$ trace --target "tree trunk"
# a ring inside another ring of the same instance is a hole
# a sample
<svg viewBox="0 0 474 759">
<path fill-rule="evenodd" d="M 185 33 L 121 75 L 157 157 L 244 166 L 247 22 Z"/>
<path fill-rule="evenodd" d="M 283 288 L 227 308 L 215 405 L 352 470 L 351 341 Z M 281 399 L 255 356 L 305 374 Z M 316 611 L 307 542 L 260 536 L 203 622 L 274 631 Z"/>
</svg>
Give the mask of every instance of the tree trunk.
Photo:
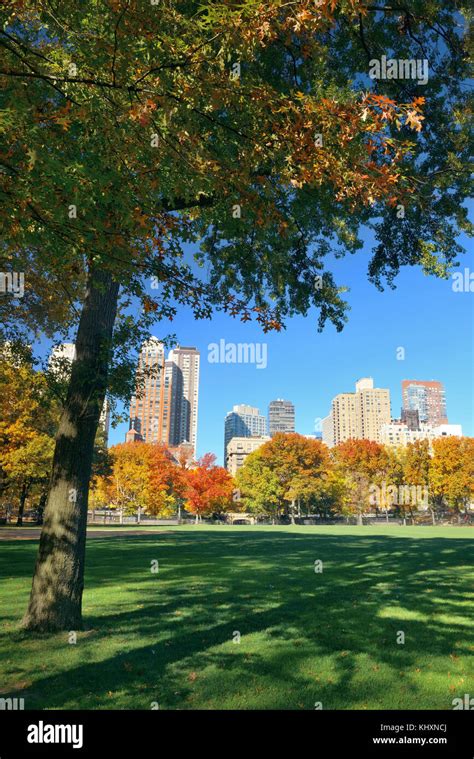
<svg viewBox="0 0 474 759">
<path fill-rule="evenodd" d="M 43 518 L 47 497 L 47 493 L 45 492 L 41 494 L 41 495 L 38 507 L 38 512 L 37 525 L 40 525 L 39 526 L 43 524 Z"/>
<path fill-rule="evenodd" d="M 292 525 L 295 525 L 295 518 L 294 513 L 295 507 L 295 503 L 294 499 L 291 503 L 290 512 L 290 520 Z"/>
<path fill-rule="evenodd" d="M 26 482 L 23 482 L 22 488 L 20 496 L 19 509 L 17 520 L 17 526 L 23 526 L 23 518 L 24 510 L 28 489 Z"/>
<path fill-rule="evenodd" d="M 436 521 L 434 509 L 431 509 L 432 523 L 434 527 L 436 525 Z"/>
<path fill-rule="evenodd" d="M 357 514 L 357 524 L 358 526 L 362 526 L 363 525 L 362 514 L 363 513 L 359 512 Z"/>
<path fill-rule="evenodd" d="M 92 266 L 90 271 L 76 339 L 76 359 L 72 365 L 67 397 L 57 433 L 49 491 L 29 604 L 23 623 L 25 629 L 38 631 L 77 630 L 82 628 L 82 596 L 83 592 L 88 493 L 95 436 L 106 391 L 112 332 L 117 309 L 119 287 L 108 272 Z"/>
</svg>

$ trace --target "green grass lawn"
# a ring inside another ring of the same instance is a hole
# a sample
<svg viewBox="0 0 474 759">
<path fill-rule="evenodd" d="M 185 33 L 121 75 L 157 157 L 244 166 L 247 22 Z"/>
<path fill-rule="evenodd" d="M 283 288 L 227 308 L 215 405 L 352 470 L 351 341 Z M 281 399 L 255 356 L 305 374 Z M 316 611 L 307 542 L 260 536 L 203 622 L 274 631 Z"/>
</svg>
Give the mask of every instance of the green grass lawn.
<svg viewBox="0 0 474 759">
<path fill-rule="evenodd" d="M 86 630 L 78 633 L 76 645 L 69 644 L 67 633 L 30 637 L 21 632 L 19 623 L 28 599 L 37 541 L 7 541 L 0 543 L 0 696 L 24 697 L 26 709 L 150 709 L 153 701 L 162 709 L 315 709 L 315 702 L 322 702 L 323 709 L 452 709 L 452 699 L 474 691 L 474 645 L 472 605 L 474 595 L 473 534 L 468 528 L 292 527 L 186 527 L 152 528 L 146 536 L 128 535 L 90 539 L 88 544 L 84 614 Z M 323 560 L 323 573 L 314 573 L 314 560 Z M 159 574 L 150 572 L 151 561 L 159 560 Z M 398 631 L 405 632 L 405 645 L 396 644 Z M 232 641 L 236 631 L 241 637 L 239 645 Z"/>
</svg>

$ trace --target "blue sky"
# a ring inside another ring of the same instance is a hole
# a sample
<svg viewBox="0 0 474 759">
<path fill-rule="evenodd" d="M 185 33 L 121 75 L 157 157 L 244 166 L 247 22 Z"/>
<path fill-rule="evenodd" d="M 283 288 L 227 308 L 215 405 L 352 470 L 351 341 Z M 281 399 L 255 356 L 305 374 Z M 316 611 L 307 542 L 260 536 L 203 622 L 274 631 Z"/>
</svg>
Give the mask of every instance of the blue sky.
<svg viewBox="0 0 474 759">
<path fill-rule="evenodd" d="M 396 281 L 397 289 L 380 292 L 366 280 L 370 250 L 368 246 L 357 254 L 334 262 L 332 267 L 337 283 L 351 287 L 346 297 L 351 307 L 348 323 L 340 334 L 329 324 L 321 334 L 317 332 L 317 312 L 291 319 L 282 333 L 265 334 L 257 325 L 248 322 L 244 324 L 224 314 L 216 314 L 211 321 L 195 321 L 189 309 L 182 309 L 171 325 L 157 325 L 154 332 L 158 337 L 175 332 L 181 345 L 195 345 L 201 352 L 201 367 L 198 436 L 198 455 L 212 450 L 222 464 L 224 417 L 234 404 L 245 403 L 258 407 L 266 415 L 269 401 L 278 398 L 290 399 L 296 407 L 296 431 L 306 434 L 314 433 L 316 419 L 327 415 L 333 397 L 340 392 L 354 391 L 354 382 L 362 376 L 372 376 L 376 387 L 390 388 L 392 417 L 400 417 L 402 379 L 439 380 L 445 383 L 449 422 L 462 424 L 464 434 L 474 435 L 473 400 L 473 317 L 474 292 L 453 292 L 451 280 L 441 280 L 424 275 L 419 268 L 404 268 Z M 237 343 L 267 343 L 268 366 L 261 370 L 250 364 L 217 364 L 208 362 L 208 345 L 222 340 Z M 128 425 L 123 424 L 110 431 L 110 444 L 123 442 Z M 460 268 L 474 270 L 472 251 L 463 257 Z M 405 352 L 405 360 L 397 360 L 397 350 L 400 346 Z"/>
</svg>

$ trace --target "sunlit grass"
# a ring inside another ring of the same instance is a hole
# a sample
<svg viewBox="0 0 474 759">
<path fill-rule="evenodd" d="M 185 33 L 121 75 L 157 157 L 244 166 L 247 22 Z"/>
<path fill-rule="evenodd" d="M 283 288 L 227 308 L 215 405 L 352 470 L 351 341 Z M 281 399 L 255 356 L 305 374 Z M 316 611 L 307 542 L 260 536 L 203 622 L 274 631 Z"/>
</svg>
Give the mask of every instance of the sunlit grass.
<svg viewBox="0 0 474 759">
<path fill-rule="evenodd" d="M 149 709 L 154 701 L 163 709 L 313 709 L 318 701 L 327 709 L 452 709 L 452 700 L 474 690 L 474 630 L 471 612 L 474 594 L 473 542 L 469 528 L 221 527 L 190 527 L 150 529 L 149 534 L 94 538 L 89 541 L 84 602 L 85 630 L 77 633 L 77 644 L 69 644 L 69 633 L 27 637 L 18 627 L 27 602 L 37 545 L 36 541 L 0 542 L 0 696 L 24 697 L 26 708 Z M 323 561 L 323 573 L 314 573 L 314 560 Z M 159 561 L 159 574 L 151 573 L 151 561 Z M 403 631 L 405 644 L 396 643 Z"/>
</svg>

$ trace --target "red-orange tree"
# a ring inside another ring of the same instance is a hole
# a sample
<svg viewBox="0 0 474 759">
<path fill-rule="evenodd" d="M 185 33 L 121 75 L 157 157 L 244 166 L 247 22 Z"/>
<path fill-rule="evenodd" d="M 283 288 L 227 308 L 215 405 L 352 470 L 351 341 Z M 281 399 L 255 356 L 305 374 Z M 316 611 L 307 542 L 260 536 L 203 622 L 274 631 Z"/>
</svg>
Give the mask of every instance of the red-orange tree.
<svg viewBox="0 0 474 759">
<path fill-rule="evenodd" d="M 148 463 L 149 469 L 148 478 L 150 493 L 148 508 L 148 513 L 165 516 L 175 513 L 184 497 L 186 488 L 186 461 L 184 453 L 180 461 L 175 462 L 166 446 L 159 444 L 150 444 Z"/>
<path fill-rule="evenodd" d="M 130 442 L 116 445 L 110 449 L 111 470 L 109 474 L 94 478 L 92 493 L 92 506 L 109 506 L 126 513 L 135 513 L 140 510 L 152 515 L 168 516 L 176 511 L 179 501 L 184 496 L 186 485 L 185 470 L 174 462 L 167 448 L 159 443 Z"/>
<path fill-rule="evenodd" d="M 469 113 L 461 80 L 467 67 L 456 15 L 420 0 L 409 0 L 413 8 L 374 6 L 360 0 L 310 0 L 227 3 L 163 2 L 154 5 L 136 0 L 94 0 L 52 5 L 48 0 L 4 0 L 0 14 L 3 52 L 0 73 L 4 108 L 2 127 L 7 148 L 1 156 L 0 188 L 5 207 L 1 269 L 27 273 L 24 298 L 0 298 L 0 320 L 4 337 L 30 340 L 30 332 L 76 329 L 76 353 L 65 408 L 59 427 L 43 530 L 25 625 L 31 629 L 78 629 L 81 619 L 87 503 L 94 438 L 106 387 L 123 394 L 130 389 L 128 345 L 136 344 L 155 318 L 172 316 L 178 304 L 189 303 L 197 316 L 209 315 L 214 305 L 247 319 L 254 315 L 266 329 L 280 326 L 286 315 L 318 307 L 321 327 L 328 318 L 340 329 L 345 319 L 345 305 L 324 257 L 330 252 L 356 251 L 360 246 L 357 231 L 361 224 L 373 222 L 377 243 L 368 273 L 377 284 L 382 276 L 392 277 L 401 265 L 418 263 L 441 274 L 457 252 L 456 231 L 467 226 L 462 203 L 470 185 L 462 160 L 469 149 L 466 132 Z M 432 75 L 428 87 L 392 80 L 372 82 L 367 78 L 369 57 L 389 51 L 397 59 L 430 58 Z M 184 256 L 183 241 L 198 244 L 197 258 L 206 274 L 199 278 Z M 120 306 L 137 298 L 144 308 L 136 322 Z"/>
<path fill-rule="evenodd" d="M 215 513 L 220 514 L 232 508 L 233 479 L 226 469 L 215 465 L 216 457 L 212 454 L 208 453 L 198 460 L 196 467 L 189 469 L 186 473 L 185 505 L 187 510 L 194 514 L 197 522 L 204 516 Z"/>
</svg>

